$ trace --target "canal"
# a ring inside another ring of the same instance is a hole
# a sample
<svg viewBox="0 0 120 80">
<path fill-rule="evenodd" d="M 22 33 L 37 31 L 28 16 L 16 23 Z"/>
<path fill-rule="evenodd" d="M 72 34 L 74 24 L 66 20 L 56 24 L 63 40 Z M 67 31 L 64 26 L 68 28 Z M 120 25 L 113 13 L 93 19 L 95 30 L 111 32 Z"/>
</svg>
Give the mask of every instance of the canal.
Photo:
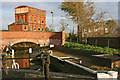
<svg viewBox="0 0 120 80">
<path fill-rule="evenodd" d="M 76 75 L 89 76 L 89 77 L 95 77 L 96 76 L 96 71 L 105 70 L 102 67 L 100 70 L 98 67 L 96 68 L 91 67 L 94 65 L 94 61 L 93 61 L 93 58 L 92 55 L 94 55 L 95 53 L 90 53 L 88 52 L 87 53 L 79 50 L 77 51 L 77 50 L 72 50 L 72 49 L 54 49 L 52 54 L 51 54 L 51 57 L 50 57 L 50 72 L 66 73 L 66 74 L 76 74 Z M 8 68 L 12 68 L 13 62 L 18 63 L 19 64 L 19 67 L 20 69 L 25 69 L 25 70 L 35 70 L 35 71 L 39 71 L 42 72 L 43 70 L 42 60 L 40 58 L 36 58 L 32 60 L 30 59 L 30 55 L 28 51 L 29 48 L 27 49 L 24 48 L 24 46 L 23 47 L 16 46 L 16 48 L 14 48 L 15 49 L 14 56 L 15 58 L 18 58 L 18 59 L 15 59 L 13 60 L 13 59 L 10 60 L 7 60 L 7 66 L 8 66 Z M 12 55 L 8 53 L 7 55 L 7 58 L 12 58 Z M 19 58 L 23 58 L 23 59 L 19 59 Z M 27 58 L 27 59 L 24 59 L 24 58 Z M 64 59 L 64 58 L 67 58 L 67 59 Z M 107 67 L 106 70 L 108 69 L 109 70 Z M 37 53 L 37 52 L 34 52 Z M 70 57 L 68 58 L 68 57 Z M 78 65 L 76 66 L 76 65 Z M 28 46 L 27 47 L 28 47 Z M 97 66 L 97 65 L 96 65 Z M 90 70 L 91 69 L 91 70 Z"/>
<path fill-rule="evenodd" d="M 68 60 L 78 64 L 91 68 L 91 67 L 93 64 L 91 55 L 93 54 L 88 55 L 84 55 L 84 52 L 80 52 L 78 55 L 78 51 L 75 52 L 68 49 L 67 50 L 60 49 L 56 50 L 53 50 L 52 56 L 53 54 L 53 56 L 62 57 L 72 57 L 77 58 L 81 60 L 81 64 L 79 60 Z M 29 58 L 29 54 L 28 49 L 24 49 L 27 47 L 38 47 L 38 45 L 33 43 L 26 43 L 22 42 L 24 43 L 18 43 L 12 46 L 12 48 L 16 49 L 15 50 L 15 51 L 14 55 L 15 53 L 15 58 Z M 15 59 L 15 62 L 19 64 L 20 69 L 31 69 L 38 70 L 42 70 L 42 61 L 39 59 L 35 59 L 37 60 L 30 61 L 30 59 Z M 55 66 L 54 66 L 55 64 L 53 63 L 54 61 L 53 62 L 51 58 L 50 70 L 53 71 L 62 72 Z M 12 66 L 13 60 L 8 60 L 7 63 L 8 63 L 8 67 L 11 68 L 12 68 Z M 13 56 L 9 55 L 8 58 L 9 56 L 9 58 Z"/>
<path fill-rule="evenodd" d="M 84 60 L 84 59 L 87 60 L 87 59 L 89 60 L 88 58 L 80 56 L 78 57 L 75 55 L 68 54 L 59 52 L 60 51 L 54 50 L 53 51 L 52 55 L 51 53 L 50 62 L 50 72 L 57 72 L 70 74 L 74 74 L 88 76 L 94 77 L 94 74 L 89 72 L 90 71 L 85 71 L 84 69 L 80 68 L 68 63 L 63 60 L 59 60 L 58 58 L 61 57 L 72 57 Z M 38 58 L 31 60 L 30 61 L 29 56 L 30 55 L 28 51 L 29 50 L 25 50 L 25 49 L 21 51 L 19 50 L 15 50 L 14 55 L 15 53 L 14 57 L 18 59 L 14 59 L 15 63 L 18 63 L 19 64 L 19 68 L 21 69 L 32 70 L 41 71 L 42 73 L 43 69 L 42 60 Z M 75 60 L 69 59 L 71 60 L 67 59 L 68 61 L 79 64 L 80 65 L 83 65 L 84 67 L 83 63 L 87 64 L 84 62 L 83 60 L 81 64 L 79 62 L 79 60 Z M 7 64 L 9 68 L 12 68 L 13 62 L 13 60 L 7 60 Z M 13 56 L 9 55 L 8 58 L 10 58 Z M 57 58 L 56 58 L 52 56 L 56 56 Z M 23 58 L 24 59 L 21 59 L 18 58 Z M 25 59 L 24 58 L 28 58 L 29 59 Z M 88 66 L 90 64 L 89 62 Z"/>
</svg>

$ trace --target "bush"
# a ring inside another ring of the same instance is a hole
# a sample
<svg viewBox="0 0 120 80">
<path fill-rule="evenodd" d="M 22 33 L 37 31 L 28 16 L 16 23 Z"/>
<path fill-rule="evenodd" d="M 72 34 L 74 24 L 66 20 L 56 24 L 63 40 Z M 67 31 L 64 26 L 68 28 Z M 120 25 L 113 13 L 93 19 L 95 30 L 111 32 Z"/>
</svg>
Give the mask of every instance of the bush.
<svg viewBox="0 0 120 80">
<path fill-rule="evenodd" d="M 93 51 L 101 53 L 110 54 L 111 55 L 115 54 L 119 54 L 120 55 L 119 51 L 118 53 L 119 50 L 117 49 L 106 47 L 102 47 L 91 45 L 87 45 L 76 43 L 65 43 L 63 47 L 64 48 L 78 49 L 86 50 L 89 51 Z"/>
</svg>

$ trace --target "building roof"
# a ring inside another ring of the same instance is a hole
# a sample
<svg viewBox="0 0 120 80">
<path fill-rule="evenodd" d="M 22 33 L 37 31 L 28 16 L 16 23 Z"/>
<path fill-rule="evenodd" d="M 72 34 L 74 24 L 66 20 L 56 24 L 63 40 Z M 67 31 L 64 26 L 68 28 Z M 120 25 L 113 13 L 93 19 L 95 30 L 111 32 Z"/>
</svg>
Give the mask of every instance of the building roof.
<svg viewBox="0 0 120 80">
<path fill-rule="evenodd" d="M 9 25 L 27 25 L 29 24 L 22 19 L 19 20 Z"/>
<path fill-rule="evenodd" d="M 21 6 L 15 7 L 18 8 L 27 7 L 29 6 L 23 5 Z"/>
<path fill-rule="evenodd" d="M 17 7 L 14 9 L 26 7 L 33 8 L 39 10 L 40 10 L 42 9 L 39 9 L 32 7 L 24 5 L 22 5 Z M 42 11 L 46 12 L 47 11 L 43 10 Z"/>
</svg>

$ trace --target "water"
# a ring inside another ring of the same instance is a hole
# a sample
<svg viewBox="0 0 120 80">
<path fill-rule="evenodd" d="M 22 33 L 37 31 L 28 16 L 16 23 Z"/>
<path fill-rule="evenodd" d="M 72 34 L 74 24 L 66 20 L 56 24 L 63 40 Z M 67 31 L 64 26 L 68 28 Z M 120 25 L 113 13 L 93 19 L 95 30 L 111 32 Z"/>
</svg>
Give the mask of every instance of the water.
<svg viewBox="0 0 120 80">
<path fill-rule="evenodd" d="M 22 69 L 31 69 L 38 70 L 42 70 L 42 61 L 39 59 L 32 61 L 30 61 L 29 57 L 29 53 L 25 50 L 21 51 L 23 52 L 17 51 L 15 51 L 15 58 L 23 58 L 23 59 L 18 59 L 14 59 L 16 63 L 20 64 L 19 65 L 19 68 Z M 78 56 L 72 55 L 68 54 L 70 55 L 64 53 L 54 52 L 53 55 L 57 55 L 56 54 L 60 56 L 58 57 L 68 57 L 66 56 L 76 57 L 80 59 L 82 59 L 82 65 L 87 66 L 87 67 L 93 65 L 90 63 L 91 59 L 92 58 L 82 56 Z M 51 60 L 52 65 L 51 63 L 50 68 L 50 70 L 56 72 L 56 71 L 59 72 L 61 71 L 57 71 L 59 70 L 54 67 L 56 66 L 53 66 L 54 62 L 53 64 Z M 11 68 L 12 68 L 13 60 L 7 60 L 8 67 Z M 11 56 L 7 56 L 10 58 L 11 58 Z M 24 59 L 25 58 L 27 58 L 29 59 Z"/>
<path fill-rule="evenodd" d="M 24 52 L 20 53 L 19 51 L 16 51 L 14 57 L 15 58 L 23 58 L 23 59 L 18 59 L 14 59 L 15 63 L 18 63 L 19 64 L 19 68 L 22 69 L 34 69 L 35 70 L 41 67 L 40 63 L 39 62 L 41 61 L 30 61 L 29 57 L 29 53 L 28 52 L 22 53 Z M 13 63 L 13 59 L 9 60 L 7 60 L 7 64 L 9 68 L 12 68 Z M 9 54 L 8 58 L 12 58 L 11 54 L 10 56 Z M 29 59 L 24 59 L 25 58 L 27 58 Z"/>
<path fill-rule="evenodd" d="M 51 58 L 50 65 L 49 70 L 50 68 L 50 72 L 57 72 L 61 73 L 74 74 L 88 76 L 94 76 L 94 74 L 88 72 L 81 69 L 82 68 L 75 67 L 75 66 L 63 61 L 63 62 L 59 60 L 52 57 Z M 22 52 L 16 51 L 15 54 L 15 58 L 23 58 L 23 59 L 18 59 L 14 59 L 15 63 L 18 63 L 19 64 L 19 68 L 22 69 L 26 69 L 39 71 L 43 71 L 42 60 L 40 59 L 32 60 L 32 62 L 29 58 L 29 54 L 28 52 Z M 7 64 L 9 68 L 12 68 L 13 60 L 7 60 Z M 11 56 L 7 56 L 10 58 L 11 58 Z M 25 58 L 27 58 L 29 59 L 24 59 Z"/>
<path fill-rule="evenodd" d="M 15 63 L 18 63 L 19 64 L 19 69 L 32 69 L 32 70 L 43 71 L 43 65 L 42 65 L 42 60 L 40 58 L 36 58 L 34 60 L 30 60 L 29 56 L 31 55 L 27 51 L 22 51 L 23 52 L 15 51 L 15 55 L 14 55 L 14 58 L 18 58 L 18 59 L 14 59 Z M 7 64 L 9 68 L 12 68 L 12 65 L 13 65 L 13 59 L 10 60 L 7 60 Z M 50 65 L 50 71 L 53 71 L 53 72 L 60 72 L 60 71 L 56 70 L 56 68 L 55 69 L 53 65 Z M 12 56 L 10 55 L 8 56 L 8 58 L 12 58 Z M 27 58 L 27 59 L 24 59 L 24 58 Z M 21 59 L 19 59 L 20 57 Z M 33 53 L 34 54 L 34 53 Z M 22 58 L 23 58 L 23 59 Z"/>
</svg>

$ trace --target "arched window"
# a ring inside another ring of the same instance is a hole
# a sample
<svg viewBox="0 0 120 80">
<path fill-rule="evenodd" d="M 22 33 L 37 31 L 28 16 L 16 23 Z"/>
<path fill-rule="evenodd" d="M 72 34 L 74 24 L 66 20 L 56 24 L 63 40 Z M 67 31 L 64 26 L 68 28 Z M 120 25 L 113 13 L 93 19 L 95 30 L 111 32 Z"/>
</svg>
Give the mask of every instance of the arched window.
<svg viewBox="0 0 120 80">
<path fill-rule="evenodd" d="M 19 14 L 18 16 L 18 21 L 19 19 Z"/>
<path fill-rule="evenodd" d="M 27 62 L 26 60 L 25 65 L 27 68 Z"/>
<path fill-rule="evenodd" d="M 34 31 L 36 31 L 36 25 L 34 28 Z"/>
<path fill-rule="evenodd" d="M 42 30 L 43 32 L 43 27 Z"/>
<path fill-rule="evenodd" d="M 38 20 L 38 23 L 40 23 L 40 17 Z"/>
<path fill-rule="evenodd" d="M 44 19 L 42 19 L 42 23 L 44 23 Z"/>
<path fill-rule="evenodd" d="M 30 30 L 32 31 L 32 27 L 33 28 L 31 24 Z"/>
<path fill-rule="evenodd" d="M 23 15 L 21 15 L 21 19 L 23 19 Z"/>
<path fill-rule="evenodd" d="M 40 26 L 39 25 L 38 30 L 40 30 Z"/>
<path fill-rule="evenodd" d="M 36 22 L 36 16 L 34 19 L 34 22 Z"/>
<path fill-rule="evenodd" d="M 23 28 L 26 29 L 26 26 Z"/>
<path fill-rule="evenodd" d="M 32 21 L 32 17 L 30 17 L 30 21 Z"/>
</svg>

